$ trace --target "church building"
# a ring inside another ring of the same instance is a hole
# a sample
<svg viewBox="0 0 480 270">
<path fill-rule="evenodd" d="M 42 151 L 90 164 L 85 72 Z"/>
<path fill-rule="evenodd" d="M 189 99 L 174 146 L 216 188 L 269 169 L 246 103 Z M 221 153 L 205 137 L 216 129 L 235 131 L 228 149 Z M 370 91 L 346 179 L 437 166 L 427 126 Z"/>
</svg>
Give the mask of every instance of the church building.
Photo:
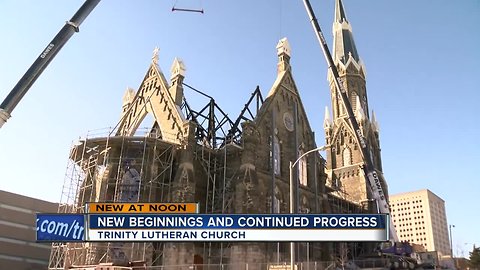
<svg viewBox="0 0 480 270">
<path fill-rule="evenodd" d="M 305 109 L 300 97 L 302 90 L 298 88 L 292 75 L 291 58 L 293 54 L 287 39 L 283 38 L 277 43 L 276 52 L 278 58 L 276 79 L 265 97 L 257 86 L 236 119 L 225 114 L 213 97 L 208 96 L 205 107 L 198 110 L 191 107 L 184 89 L 199 90 L 185 83 L 186 69 L 182 60 L 175 59 L 171 67 L 169 81 L 158 63 L 159 51 L 155 48 L 151 63 L 137 91 L 128 88 L 123 97 L 122 112 L 115 128 L 83 138 L 71 148 L 64 195 L 60 207 L 62 213 L 82 213 L 85 202 L 199 202 L 200 213 L 208 214 L 273 213 L 328 213 L 375 213 L 376 209 L 361 169 L 362 158 L 347 120 L 343 103 L 337 95 L 330 72 L 328 76 L 331 85 L 332 113 L 326 110 L 324 125 L 326 137 L 326 160 L 317 152 L 308 152 L 318 147 Z M 182 269 L 194 265 L 199 269 L 205 265 L 228 265 L 228 269 L 257 269 L 265 269 L 267 263 L 290 261 L 290 243 L 192 242 L 156 242 L 116 243 L 54 243 L 48 269 L 62 269 L 67 268 L 86 269 L 101 264 L 105 266 L 143 267 L 162 266 L 166 269 Z M 367 99 L 365 67 L 356 49 L 350 24 L 347 19 L 341 0 L 337 0 L 335 10 L 333 56 L 364 136 L 370 145 L 377 174 L 382 175 L 378 126 L 374 113 L 370 114 Z M 331 261 L 339 251 L 338 243 L 296 243 L 296 262 Z M 146 131 L 140 127 L 147 114 L 155 121 Z M 291 162 L 294 182 L 293 193 L 289 190 Z"/>
</svg>

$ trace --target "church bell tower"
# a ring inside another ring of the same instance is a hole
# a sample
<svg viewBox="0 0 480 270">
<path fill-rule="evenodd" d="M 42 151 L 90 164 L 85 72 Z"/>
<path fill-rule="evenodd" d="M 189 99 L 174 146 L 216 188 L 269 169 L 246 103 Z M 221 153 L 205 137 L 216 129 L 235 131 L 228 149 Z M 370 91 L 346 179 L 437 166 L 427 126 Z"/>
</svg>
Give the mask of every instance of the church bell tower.
<svg viewBox="0 0 480 270">
<path fill-rule="evenodd" d="M 372 198 L 368 182 L 362 170 L 363 162 L 361 151 L 348 121 L 347 113 L 341 98 L 338 94 L 335 85 L 333 75 L 329 71 L 328 78 L 330 86 L 332 115 L 327 107 L 325 111 L 324 128 L 326 137 L 327 151 L 327 171 L 329 176 L 328 183 L 335 190 L 338 196 L 362 206 L 365 211 L 376 212 L 376 208 L 371 199 Z M 336 0 L 333 28 L 333 58 L 340 76 L 340 82 L 344 85 L 357 121 L 363 135 L 368 142 L 373 163 L 381 182 L 385 193 L 388 197 L 387 188 L 382 171 L 379 137 L 379 127 L 373 111 L 370 115 L 366 87 L 366 72 L 365 67 L 357 51 L 353 37 L 352 28 L 348 20 L 341 0 Z"/>
</svg>

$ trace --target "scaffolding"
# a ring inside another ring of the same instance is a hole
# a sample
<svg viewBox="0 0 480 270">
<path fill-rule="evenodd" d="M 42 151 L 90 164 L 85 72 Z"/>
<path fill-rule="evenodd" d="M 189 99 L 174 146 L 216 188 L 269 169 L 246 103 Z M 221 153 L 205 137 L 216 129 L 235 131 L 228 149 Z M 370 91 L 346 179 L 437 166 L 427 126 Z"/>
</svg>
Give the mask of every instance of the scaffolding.
<svg viewBox="0 0 480 270">
<path fill-rule="evenodd" d="M 350 196 L 346 190 L 345 186 L 341 184 L 333 184 L 333 181 L 327 188 L 328 205 L 329 209 L 327 210 L 331 213 L 356 214 L 368 214 L 368 205 L 369 201 L 366 201 L 357 203 L 349 200 Z M 344 267 L 347 262 L 361 254 L 367 254 L 369 250 L 373 250 L 370 244 L 365 243 L 361 244 L 353 242 L 340 242 L 332 244 L 332 253 L 330 259 L 335 260 L 336 265 L 339 267 Z"/>
<path fill-rule="evenodd" d="M 176 154 L 176 146 L 166 142 L 156 136 L 152 130 L 138 130 L 135 136 L 112 136 L 111 129 L 90 132 L 71 147 L 59 209 L 58 213 L 85 213 L 85 202 L 110 202 L 169 201 L 172 178 L 173 164 Z M 94 265 L 105 262 L 114 262 L 120 266 L 132 261 L 143 261 L 150 265 L 160 265 L 163 257 L 162 245 L 151 243 L 53 243 L 50 259 L 49 269 L 63 269 L 83 265 Z"/>
<path fill-rule="evenodd" d="M 202 187 L 196 190 L 197 195 L 200 199 L 200 208 L 203 213 L 215 214 L 233 213 L 233 189 L 232 184 L 240 166 L 238 155 L 242 148 L 241 141 L 242 130 L 240 125 L 242 121 L 253 121 L 261 106 L 264 101 L 258 86 L 254 90 L 235 121 L 231 120 L 227 114 L 220 108 L 212 97 L 185 83 L 183 85 L 208 99 L 207 104 L 197 111 L 191 108 L 184 97 L 181 108 L 187 119 L 196 123 L 197 127 L 195 134 L 198 147 L 194 150 L 194 159 L 196 167 L 201 169 L 196 171 L 198 184 Z M 230 243 L 214 242 L 197 243 L 195 248 L 208 265 L 215 264 L 229 264 Z"/>
<path fill-rule="evenodd" d="M 86 202 L 172 202 L 175 175 L 180 157 L 179 150 L 185 147 L 162 140 L 165 130 L 159 130 L 158 123 L 154 123 L 152 128 L 137 130 L 131 137 L 117 133 L 118 127 L 90 131 L 71 146 L 58 213 L 84 213 Z M 196 188 L 195 197 L 200 204 L 202 213 L 232 213 L 233 196 L 232 191 L 232 184 L 240 164 L 233 164 L 240 161 L 236 158 L 241 148 L 241 121 L 253 120 L 264 100 L 258 87 L 257 87 L 235 121 L 231 120 L 225 112 L 218 106 L 213 98 L 188 85 L 184 85 L 209 99 L 206 106 L 199 110 L 192 109 L 185 98 L 181 107 L 186 119 L 196 124 L 195 137 L 196 143 L 192 150 L 196 169 Z M 163 265 L 165 242 L 131 243 L 105 242 L 103 243 L 53 243 L 50 258 L 49 269 L 64 269 L 109 263 L 126 266 L 129 262 L 140 261 L 151 267 Z M 202 254 L 208 264 L 227 264 L 229 255 L 229 244 L 212 242 L 195 243 L 195 253 Z"/>
</svg>

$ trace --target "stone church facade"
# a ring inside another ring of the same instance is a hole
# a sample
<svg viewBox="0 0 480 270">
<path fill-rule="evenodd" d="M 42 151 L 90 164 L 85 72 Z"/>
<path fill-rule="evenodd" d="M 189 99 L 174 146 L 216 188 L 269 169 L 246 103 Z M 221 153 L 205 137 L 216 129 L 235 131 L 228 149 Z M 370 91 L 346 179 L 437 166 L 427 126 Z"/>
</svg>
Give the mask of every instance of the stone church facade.
<svg viewBox="0 0 480 270">
<path fill-rule="evenodd" d="M 122 114 L 116 128 L 101 136 L 87 137 L 71 148 L 68 194 L 59 212 L 82 212 L 84 203 L 101 201 L 130 202 L 199 202 L 201 213 L 217 214 L 258 213 L 298 213 L 354 213 L 375 212 L 365 179 L 361 174 L 362 160 L 346 120 L 343 105 L 336 94 L 330 76 L 333 114 L 326 110 L 324 125 L 326 135 L 327 161 L 316 152 L 297 159 L 308 151 L 318 147 L 292 74 L 290 47 L 286 38 L 277 43 L 277 78 L 264 100 L 258 87 L 237 119 L 229 119 L 211 98 L 204 109 L 196 111 L 190 107 L 184 94 L 185 79 L 185 67 L 180 59 L 173 60 L 169 82 L 158 65 L 158 48 L 154 52 L 151 64 L 138 90 L 127 89 L 123 99 Z M 229 269 L 245 269 L 245 263 L 252 269 L 265 269 L 267 263 L 289 261 L 289 243 L 247 243 L 154 242 L 150 243 L 87 243 L 53 244 L 49 269 L 62 269 L 75 266 L 107 265 L 130 266 L 134 264 L 145 266 L 163 266 L 167 269 L 186 269 L 191 265 L 218 264 L 228 265 Z M 371 145 L 377 172 L 381 174 L 381 165 L 378 128 L 374 115 L 369 116 L 365 80 L 365 69 L 356 51 L 349 23 L 346 19 L 341 1 L 337 0 L 334 28 L 334 56 L 363 132 Z M 338 251 L 338 246 L 330 243 L 298 243 L 296 261 L 330 261 Z M 148 114 L 154 118 L 153 126 L 141 134 L 139 126 Z M 298 160 L 293 170 L 294 184 L 292 209 L 290 203 L 290 162 Z M 256 97 L 257 108 L 248 107 Z"/>
</svg>

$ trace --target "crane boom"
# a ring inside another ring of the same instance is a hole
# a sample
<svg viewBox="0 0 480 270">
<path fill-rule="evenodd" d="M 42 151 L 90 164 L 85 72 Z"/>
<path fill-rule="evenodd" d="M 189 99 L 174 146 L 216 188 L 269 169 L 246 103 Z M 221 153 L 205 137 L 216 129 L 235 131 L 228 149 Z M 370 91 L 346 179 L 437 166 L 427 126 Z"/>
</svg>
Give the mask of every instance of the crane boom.
<svg viewBox="0 0 480 270">
<path fill-rule="evenodd" d="M 360 147 L 362 157 L 365 165 L 362 168 L 367 179 L 372 192 L 373 199 L 376 200 L 379 211 L 381 213 L 389 214 L 390 212 L 386 196 L 381 185 L 378 175 L 375 170 L 370 153 L 368 142 L 363 136 L 358 123 L 354 115 L 352 107 L 345 88 L 342 82 L 337 69 L 335 65 L 327 44 L 317 20 L 309 0 L 303 0 L 307 13 L 326 60 L 329 68 L 332 73 L 337 91 L 342 100 L 346 110 L 348 118 L 348 121 L 354 131 L 354 135 Z M 398 242 L 398 238 L 392 220 L 390 219 L 389 229 L 390 239 L 395 242 Z"/>
<path fill-rule="evenodd" d="M 10 118 L 12 112 L 17 105 L 36 80 L 42 73 L 57 54 L 75 32 L 79 32 L 79 26 L 86 18 L 101 0 L 86 0 L 84 3 L 73 16 L 61 29 L 53 39 L 41 53 L 3 101 L 0 106 L 0 129 L 6 121 Z"/>
</svg>

